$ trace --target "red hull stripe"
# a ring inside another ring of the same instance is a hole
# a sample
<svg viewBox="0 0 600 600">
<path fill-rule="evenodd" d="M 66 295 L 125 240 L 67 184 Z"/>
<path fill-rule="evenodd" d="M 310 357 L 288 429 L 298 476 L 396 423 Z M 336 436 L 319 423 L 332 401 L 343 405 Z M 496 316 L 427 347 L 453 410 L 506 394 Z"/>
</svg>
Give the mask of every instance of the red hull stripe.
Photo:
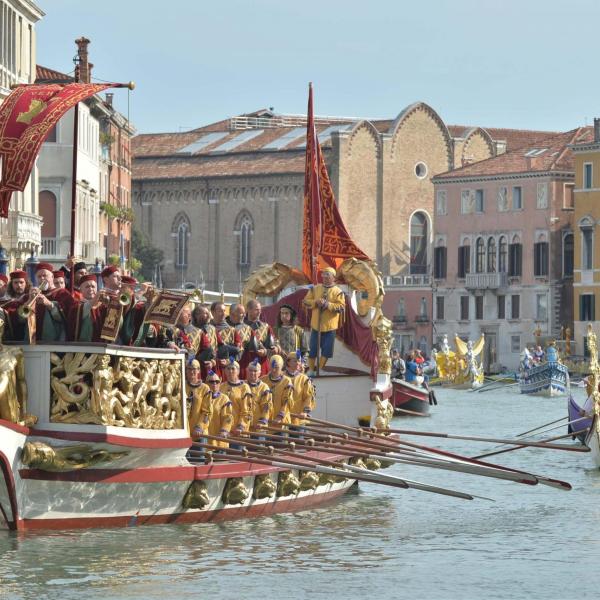
<svg viewBox="0 0 600 600">
<path fill-rule="evenodd" d="M 13 517 L 14 521 L 8 522 L 9 528 L 14 529 L 15 527 L 15 522 L 18 523 L 18 506 L 16 496 L 16 489 L 13 474 L 8 460 L 5 454 L 0 451 L 0 476 L 3 476 L 6 483 Z"/>
<path fill-rule="evenodd" d="M 19 433 L 26 434 L 27 436 L 30 432 L 29 428 L 12 422 L 6 420 L 0 419 L 0 426 L 5 427 Z"/>
<path fill-rule="evenodd" d="M 333 500 L 346 492 L 349 488 L 309 495 L 305 497 L 282 500 L 244 507 L 234 507 L 212 511 L 187 512 L 162 515 L 103 517 L 87 517 L 56 519 L 30 519 L 20 520 L 19 529 L 28 530 L 117 527 L 158 524 L 213 522 L 270 515 L 278 513 L 304 510 Z"/>
<path fill-rule="evenodd" d="M 111 434 L 44 430 L 32 428 L 29 432 L 29 435 L 43 437 L 56 438 L 65 440 L 104 443 L 121 446 L 145 448 L 157 449 L 172 448 L 190 448 L 192 441 L 190 437 L 183 437 L 167 439 L 154 439 L 134 437 L 129 437 Z"/>
</svg>

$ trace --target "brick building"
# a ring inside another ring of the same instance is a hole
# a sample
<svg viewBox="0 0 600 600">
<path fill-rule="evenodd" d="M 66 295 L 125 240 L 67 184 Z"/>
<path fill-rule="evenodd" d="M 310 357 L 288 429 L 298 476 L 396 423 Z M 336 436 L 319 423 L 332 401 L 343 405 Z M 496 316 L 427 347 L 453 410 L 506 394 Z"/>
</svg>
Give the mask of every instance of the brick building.
<svg viewBox="0 0 600 600">
<path fill-rule="evenodd" d="M 194 285 L 203 279 L 208 287 L 215 289 L 223 282 L 226 289 L 235 291 L 250 271 L 262 264 L 278 261 L 300 265 L 306 117 L 275 114 L 272 110 L 263 110 L 218 122 L 184 133 L 144 134 L 133 139 L 133 203 L 139 228 L 166 254 L 162 274 L 165 286 Z M 356 243 L 380 265 L 388 290 L 384 310 L 394 321 L 398 346 L 420 345 L 429 350 L 432 334 L 431 309 L 431 256 L 433 216 L 433 175 L 500 154 L 548 133 L 445 125 L 439 115 L 425 103 L 414 103 L 392 120 L 317 117 L 315 121 L 341 214 Z"/>
</svg>

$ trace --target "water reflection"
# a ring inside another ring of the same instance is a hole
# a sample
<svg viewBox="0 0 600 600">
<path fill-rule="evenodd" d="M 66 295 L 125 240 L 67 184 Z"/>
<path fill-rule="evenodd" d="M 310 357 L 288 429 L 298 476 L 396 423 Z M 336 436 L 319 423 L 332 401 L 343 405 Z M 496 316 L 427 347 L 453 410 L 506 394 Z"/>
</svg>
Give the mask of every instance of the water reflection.
<svg viewBox="0 0 600 600">
<path fill-rule="evenodd" d="M 395 464 L 390 471 L 401 476 L 493 497 L 497 502 L 468 502 L 406 490 L 364 485 L 356 492 L 329 506 L 300 513 L 214 524 L 172 525 L 107 530 L 20 534 L 0 531 L 0 596 L 10 598 L 160 598 L 170 596 L 261 598 L 325 598 L 356 597 L 397 598 L 411 595 L 417 598 L 595 598 L 594 580 L 600 555 L 600 471 L 593 469 L 589 456 L 575 453 L 522 450 L 494 457 L 497 462 L 571 481 L 575 489 L 567 493 L 540 486 L 535 487 Z M 431 419 L 401 420 L 402 426 L 479 435 L 511 435 L 562 416 L 566 409 L 563 400 L 531 399 L 499 392 L 478 395 L 441 390 L 435 415 Z M 466 442 L 443 442 L 440 446 L 473 455 L 485 449 Z M 574 527 L 573 513 L 582 513 L 582 522 Z M 434 445 L 433 439 L 423 439 L 422 444 Z"/>
</svg>

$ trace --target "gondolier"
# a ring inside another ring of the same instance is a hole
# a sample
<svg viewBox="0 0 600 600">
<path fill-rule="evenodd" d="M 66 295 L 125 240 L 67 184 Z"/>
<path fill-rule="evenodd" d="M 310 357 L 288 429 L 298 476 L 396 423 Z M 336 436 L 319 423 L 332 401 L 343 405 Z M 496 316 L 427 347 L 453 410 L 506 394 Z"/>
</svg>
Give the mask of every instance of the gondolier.
<svg viewBox="0 0 600 600">
<path fill-rule="evenodd" d="M 310 288 L 303 301 L 304 305 L 312 310 L 311 319 L 311 330 L 309 356 L 309 376 L 314 376 L 316 362 L 319 357 L 318 366 L 319 370 L 323 369 L 328 359 L 332 357 L 336 332 L 340 324 L 340 319 L 345 307 L 345 300 L 343 292 L 335 283 L 336 271 L 331 267 L 326 267 L 320 271 L 323 283 Z"/>
</svg>

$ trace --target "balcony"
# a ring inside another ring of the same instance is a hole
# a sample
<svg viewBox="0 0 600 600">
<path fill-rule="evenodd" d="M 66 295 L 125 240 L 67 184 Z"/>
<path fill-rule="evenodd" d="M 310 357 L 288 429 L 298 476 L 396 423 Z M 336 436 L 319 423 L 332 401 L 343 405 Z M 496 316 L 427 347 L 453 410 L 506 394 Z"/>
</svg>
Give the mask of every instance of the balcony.
<svg viewBox="0 0 600 600">
<path fill-rule="evenodd" d="M 397 287 L 431 287 L 431 275 L 420 274 L 418 275 L 392 276 L 384 276 L 384 284 L 386 288 Z"/>
<path fill-rule="evenodd" d="M 57 248 L 58 240 L 55 238 L 42 238 L 40 254 L 43 256 L 55 256 L 57 253 Z"/>
<path fill-rule="evenodd" d="M 10 211 L 8 218 L 8 234 L 11 240 L 10 244 L 14 248 L 30 251 L 37 251 L 41 243 L 41 230 L 43 219 L 37 215 L 20 211 Z"/>
<path fill-rule="evenodd" d="M 494 290 L 506 287 L 508 283 L 508 278 L 506 273 L 467 273 L 466 275 L 465 288 L 473 290 Z"/>
</svg>

